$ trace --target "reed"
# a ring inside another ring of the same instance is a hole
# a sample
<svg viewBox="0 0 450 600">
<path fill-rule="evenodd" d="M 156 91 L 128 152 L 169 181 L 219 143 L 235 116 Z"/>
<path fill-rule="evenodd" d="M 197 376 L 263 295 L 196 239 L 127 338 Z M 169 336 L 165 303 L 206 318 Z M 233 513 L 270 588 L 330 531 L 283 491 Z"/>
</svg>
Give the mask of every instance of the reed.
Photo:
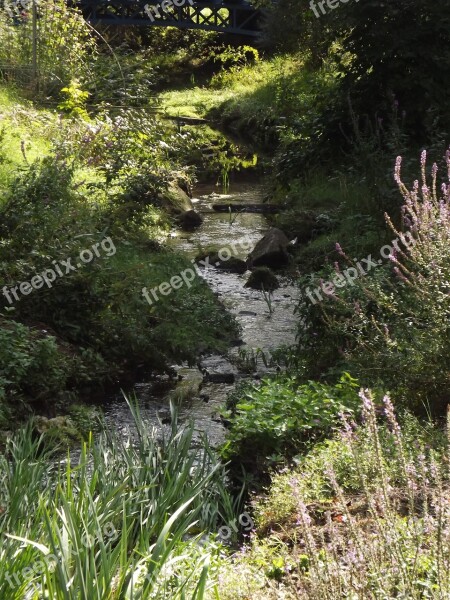
<svg viewBox="0 0 450 600">
<path fill-rule="evenodd" d="M 216 559 L 219 545 L 199 543 L 203 532 L 216 532 L 221 524 L 233 519 L 233 501 L 225 488 L 226 474 L 204 438 L 193 446 L 194 424 L 179 427 L 174 411 L 171 431 L 161 439 L 142 418 L 137 407 L 129 402 L 134 418 L 135 429 L 125 436 L 106 430 L 95 441 L 92 437 L 82 445 L 78 461 L 68 456 L 62 465 L 55 463 L 54 452 L 46 448 L 42 439 L 34 439 L 31 425 L 8 441 L 6 452 L 0 458 L 0 597 L 5 600 L 49 598 L 60 600 L 138 599 L 142 598 L 201 599 L 212 585 L 209 579 L 210 566 Z"/>
</svg>

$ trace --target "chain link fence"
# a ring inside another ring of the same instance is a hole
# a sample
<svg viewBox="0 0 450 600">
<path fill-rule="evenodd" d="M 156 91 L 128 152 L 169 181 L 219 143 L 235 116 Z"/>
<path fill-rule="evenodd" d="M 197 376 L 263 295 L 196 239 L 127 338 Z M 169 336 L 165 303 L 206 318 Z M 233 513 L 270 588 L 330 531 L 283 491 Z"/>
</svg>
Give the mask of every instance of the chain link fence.
<svg viewBox="0 0 450 600">
<path fill-rule="evenodd" d="M 94 50 L 94 42 L 87 26 L 80 13 L 68 7 L 64 0 L 0 0 L 0 80 L 15 83 L 23 89 L 28 89 L 39 95 L 52 94 L 79 77 L 83 79 L 89 78 L 90 55 Z"/>
<path fill-rule="evenodd" d="M 39 83 L 36 79 L 33 67 L 20 66 L 2 63 L 0 63 L 0 82 L 18 85 L 21 89 L 28 90 L 31 92 L 36 91 L 39 87 Z"/>
</svg>

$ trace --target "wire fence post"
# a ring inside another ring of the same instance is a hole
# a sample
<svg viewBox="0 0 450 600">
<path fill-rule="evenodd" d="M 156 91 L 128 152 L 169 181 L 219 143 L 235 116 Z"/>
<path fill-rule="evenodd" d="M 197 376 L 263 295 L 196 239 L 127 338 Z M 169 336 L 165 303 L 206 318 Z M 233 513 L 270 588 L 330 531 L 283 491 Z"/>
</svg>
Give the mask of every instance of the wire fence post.
<svg viewBox="0 0 450 600">
<path fill-rule="evenodd" d="M 34 91 L 37 92 L 38 90 L 38 39 L 37 16 L 37 11 L 36 0 L 33 0 L 32 3 L 32 78 L 33 82 L 32 83 Z"/>
</svg>

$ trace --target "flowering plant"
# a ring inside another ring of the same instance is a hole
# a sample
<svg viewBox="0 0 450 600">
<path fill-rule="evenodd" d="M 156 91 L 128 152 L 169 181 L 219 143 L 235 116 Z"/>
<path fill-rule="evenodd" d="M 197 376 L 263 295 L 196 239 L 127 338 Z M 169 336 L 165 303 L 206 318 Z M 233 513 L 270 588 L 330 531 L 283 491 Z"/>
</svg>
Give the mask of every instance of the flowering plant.
<svg viewBox="0 0 450 600">
<path fill-rule="evenodd" d="M 417 180 L 410 191 L 401 178 L 401 157 L 396 160 L 395 179 L 404 199 L 401 225 L 396 227 L 390 217 L 386 215 L 387 226 L 402 242 L 408 236 L 410 243 L 399 244 L 388 258 L 389 265 L 381 267 L 325 301 L 316 305 L 303 300 L 297 308 L 302 318 L 299 341 L 308 351 L 316 364 L 323 370 L 331 365 L 350 371 L 359 379 L 371 384 L 384 383 L 396 391 L 396 396 L 419 402 L 431 401 L 436 409 L 449 400 L 446 396 L 450 381 L 450 372 L 447 358 L 450 354 L 450 263 L 448 250 L 450 239 L 450 183 L 443 183 L 439 193 L 437 180 L 438 168 L 434 163 L 431 170 L 431 183 L 427 180 L 426 151 L 421 156 L 421 183 Z M 450 182 L 450 150 L 446 155 L 448 178 Z M 341 262 L 352 263 L 351 259 L 341 250 Z"/>
</svg>

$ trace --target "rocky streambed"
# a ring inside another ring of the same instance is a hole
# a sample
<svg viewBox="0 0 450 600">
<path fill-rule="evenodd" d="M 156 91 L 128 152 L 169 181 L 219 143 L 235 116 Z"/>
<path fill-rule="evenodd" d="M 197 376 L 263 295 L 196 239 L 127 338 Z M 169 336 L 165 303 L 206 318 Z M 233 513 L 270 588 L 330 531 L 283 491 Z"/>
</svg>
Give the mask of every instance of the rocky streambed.
<svg viewBox="0 0 450 600">
<path fill-rule="evenodd" d="M 278 287 L 270 293 L 246 287 L 250 272 L 242 268 L 227 269 L 227 261 L 217 262 L 200 267 L 201 275 L 241 326 L 241 337 L 225 356 L 214 355 L 201 357 L 195 369 L 184 365 L 173 365 L 177 375 L 176 383 L 168 377 L 137 383 L 133 390 L 143 416 L 159 428 L 170 427 L 170 401 L 178 403 L 180 419 L 194 419 L 198 433 L 206 432 L 212 445 L 216 446 L 224 440 L 225 428 L 219 413 L 233 387 L 244 378 L 260 378 L 272 368 L 266 364 L 271 352 L 283 345 L 292 345 L 295 341 L 296 321 L 294 314 L 297 291 L 295 287 L 281 278 Z M 255 246 L 270 229 L 263 206 L 264 188 L 257 182 L 232 183 L 227 194 L 219 194 L 214 184 L 201 184 L 194 191 L 193 203 L 195 210 L 202 218 L 202 225 L 190 231 L 173 230 L 169 244 L 192 260 L 210 249 L 231 249 L 236 264 L 242 265 L 249 255 L 249 245 Z M 106 401 L 104 408 L 106 422 L 112 427 L 128 429 L 133 421 L 121 393 Z M 217 210 L 217 206 L 232 205 L 232 211 Z"/>
</svg>

